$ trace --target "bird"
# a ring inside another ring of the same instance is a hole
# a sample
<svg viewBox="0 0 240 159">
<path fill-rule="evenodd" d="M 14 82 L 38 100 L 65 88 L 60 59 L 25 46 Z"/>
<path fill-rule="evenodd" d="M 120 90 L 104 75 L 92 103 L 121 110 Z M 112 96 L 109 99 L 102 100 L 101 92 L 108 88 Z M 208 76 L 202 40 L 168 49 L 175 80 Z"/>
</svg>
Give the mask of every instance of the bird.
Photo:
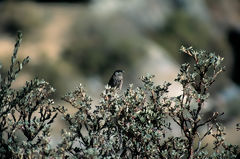
<svg viewBox="0 0 240 159">
<path fill-rule="evenodd" d="M 122 70 L 118 70 L 114 71 L 114 72 L 111 77 L 108 83 L 108 84 L 111 88 L 115 88 L 121 90 L 123 83 L 123 75 L 124 71 Z"/>
</svg>

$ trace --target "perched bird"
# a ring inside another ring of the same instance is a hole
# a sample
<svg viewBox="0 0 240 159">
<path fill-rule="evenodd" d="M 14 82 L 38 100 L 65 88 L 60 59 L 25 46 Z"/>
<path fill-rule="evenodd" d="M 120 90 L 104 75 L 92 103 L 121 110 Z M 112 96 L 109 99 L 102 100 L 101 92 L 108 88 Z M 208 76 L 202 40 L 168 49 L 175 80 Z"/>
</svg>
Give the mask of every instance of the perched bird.
<svg viewBox="0 0 240 159">
<path fill-rule="evenodd" d="M 111 77 L 108 83 L 108 85 L 112 87 L 113 88 L 114 87 L 120 90 L 121 90 L 123 82 L 123 75 L 124 71 L 122 70 L 116 70 Z"/>
</svg>

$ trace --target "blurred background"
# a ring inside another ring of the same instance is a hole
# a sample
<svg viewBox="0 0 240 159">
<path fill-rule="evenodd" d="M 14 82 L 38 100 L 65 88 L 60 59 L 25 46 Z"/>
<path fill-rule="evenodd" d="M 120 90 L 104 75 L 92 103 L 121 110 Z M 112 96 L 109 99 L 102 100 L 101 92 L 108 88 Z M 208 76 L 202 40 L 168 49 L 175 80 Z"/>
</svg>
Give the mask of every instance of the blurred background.
<svg viewBox="0 0 240 159">
<path fill-rule="evenodd" d="M 23 86 L 26 80 L 30 80 L 37 76 L 51 83 L 56 90 L 54 97 L 58 104 L 63 104 L 59 99 L 68 91 L 72 90 L 81 82 L 96 102 L 114 70 L 121 69 L 125 70 L 124 89 L 133 82 L 136 87 L 141 84 L 139 77 L 147 73 L 156 75 L 155 82 L 161 84 L 165 81 L 171 81 L 170 96 L 181 94 L 181 87 L 174 80 L 179 70 L 180 64 L 189 61 L 187 57 L 179 54 L 180 45 L 192 46 L 196 49 L 201 49 L 218 54 L 224 57 L 225 72 L 219 76 L 211 91 L 211 96 L 204 109 L 207 115 L 214 111 L 224 111 L 226 115 L 221 119 L 227 128 L 227 141 L 236 144 L 240 144 L 239 132 L 236 132 L 236 123 L 240 121 L 240 69 L 239 65 L 240 55 L 240 0 L 234 0 L 163 0 L 49 0 L 30 0 L 26 1 L 0 0 L 0 62 L 3 67 L 0 71 L 4 72 L 8 69 L 18 29 L 23 32 L 23 41 L 19 53 L 20 60 L 29 55 L 31 60 L 14 84 L 15 89 Z M 54 130 L 60 132 L 61 120 Z"/>
</svg>

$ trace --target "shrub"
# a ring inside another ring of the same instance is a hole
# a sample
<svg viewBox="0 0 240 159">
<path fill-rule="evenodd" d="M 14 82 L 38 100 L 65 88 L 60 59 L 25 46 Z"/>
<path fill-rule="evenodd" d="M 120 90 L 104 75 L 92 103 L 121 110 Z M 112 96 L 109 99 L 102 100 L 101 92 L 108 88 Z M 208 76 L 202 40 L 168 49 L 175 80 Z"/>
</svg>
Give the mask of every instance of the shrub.
<svg viewBox="0 0 240 159">
<path fill-rule="evenodd" d="M 26 82 L 25 86 L 18 90 L 11 88 L 11 84 L 16 78 L 16 76 L 29 61 L 28 57 L 21 62 L 16 61 L 17 53 L 21 40 L 21 34 L 19 34 L 15 47 L 10 66 L 7 76 L 1 79 L 0 100 L 1 105 L 0 110 L 0 158 L 43 158 L 47 157 L 58 158 L 159 158 L 184 158 L 188 159 L 197 158 L 235 158 L 239 150 L 237 145 L 227 144 L 224 139 L 225 132 L 221 124 L 215 119 L 224 114 L 216 112 L 208 119 L 202 119 L 202 111 L 204 104 L 209 96 L 208 91 L 218 76 L 224 69 L 221 65 L 223 58 L 217 56 L 213 53 L 209 53 L 202 51 L 196 51 L 191 48 L 182 47 L 180 51 L 193 58 L 194 64 L 183 64 L 176 79 L 182 86 L 183 90 L 179 96 L 173 97 L 168 96 L 168 88 L 171 84 L 166 82 L 162 85 L 156 85 L 152 80 L 155 76 L 149 75 L 141 77 L 144 86 L 135 88 L 131 84 L 123 94 L 107 85 L 101 96 L 99 104 L 94 106 L 91 99 L 87 94 L 81 84 L 75 91 L 67 93 L 62 99 L 78 111 L 71 115 L 64 106 L 55 106 L 50 96 L 55 91 L 48 83 L 43 80 L 35 79 L 30 82 Z M 64 119 L 68 124 L 68 128 L 62 130 L 62 139 L 55 149 L 50 146 L 50 127 L 59 112 L 62 114 Z M 173 122 L 177 124 L 182 133 L 182 136 L 176 136 L 170 134 L 175 129 L 172 125 Z M 208 145 L 203 145 L 204 140 L 209 136 L 213 138 L 213 142 L 211 146 L 212 152 L 207 149 Z M 200 129 L 204 127 L 205 133 Z"/>
<path fill-rule="evenodd" d="M 57 111 L 53 105 L 54 104 L 53 100 L 48 97 L 55 91 L 48 83 L 43 80 L 35 79 L 29 82 L 26 82 L 25 86 L 19 89 L 15 89 L 11 88 L 11 86 L 18 74 L 22 69 L 29 61 L 29 57 L 25 58 L 22 62 L 17 61 L 17 57 L 18 49 L 20 45 L 22 39 L 22 35 L 23 34 L 19 33 L 15 46 L 12 58 L 11 59 L 11 64 L 7 76 L 0 79 L 1 84 L 0 91 L 0 158 L 36 158 L 37 155 L 44 156 L 49 156 L 53 150 L 51 148 L 49 143 L 50 131 L 50 127 L 57 115 Z"/>
<path fill-rule="evenodd" d="M 183 89 L 182 94 L 176 97 L 168 97 L 167 94 L 170 83 L 166 83 L 162 85 L 155 85 L 152 81 L 153 75 L 142 76 L 143 87 L 137 87 L 135 90 L 131 84 L 122 96 L 114 89 L 107 86 L 101 96 L 100 103 L 93 110 L 91 97 L 87 96 L 85 90 L 81 85 L 73 92 L 69 93 L 62 99 L 78 110 L 73 116 L 63 110 L 64 118 L 69 124 L 69 130 L 63 131 L 63 141 L 59 146 L 58 153 L 63 157 L 90 158 L 189 158 L 232 158 L 236 157 L 238 146 L 229 144 L 224 141 L 224 128 L 215 120 L 224 113 L 214 112 L 210 118 L 206 120 L 202 118 L 202 111 L 204 104 L 209 96 L 208 90 L 214 82 L 218 75 L 225 69 L 220 65 L 223 60 L 220 56 L 217 56 L 213 53 L 208 53 L 204 51 L 196 51 L 191 48 L 182 47 L 180 51 L 193 58 L 194 64 L 183 64 L 180 69 L 180 72 L 175 80 L 181 84 Z M 182 137 L 168 136 L 172 129 L 171 120 L 176 123 L 183 134 Z M 202 145 L 203 140 L 209 136 L 213 136 L 213 148 L 214 152 L 210 154 L 207 150 L 208 144 Z M 203 133 L 199 133 L 202 126 L 207 130 Z"/>
</svg>

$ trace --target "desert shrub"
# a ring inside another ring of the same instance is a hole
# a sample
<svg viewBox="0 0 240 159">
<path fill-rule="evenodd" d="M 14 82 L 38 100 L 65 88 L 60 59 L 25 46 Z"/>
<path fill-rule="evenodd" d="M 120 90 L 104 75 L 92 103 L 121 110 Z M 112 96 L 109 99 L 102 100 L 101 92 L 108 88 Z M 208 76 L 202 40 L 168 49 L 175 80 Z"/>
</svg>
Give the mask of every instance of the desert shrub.
<svg viewBox="0 0 240 159">
<path fill-rule="evenodd" d="M 208 53 L 204 51 L 196 51 L 191 48 L 182 47 L 180 51 L 193 58 L 194 63 L 190 64 L 186 63 L 181 66 L 180 72 L 175 80 L 181 84 L 183 89 L 182 94 L 176 97 L 168 97 L 167 94 L 170 83 L 166 83 L 162 85 L 156 85 L 151 79 L 155 76 L 149 75 L 141 77 L 144 86 L 135 88 L 131 84 L 122 96 L 113 88 L 107 86 L 101 95 L 100 103 L 93 110 L 92 100 L 86 93 L 84 89 L 81 85 L 73 92 L 67 94 L 62 99 L 77 109 L 76 113 L 72 115 L 63 110 L 64 118 L 69 124 L 69 130 L 63 130 L 63 141 L 58 147 L 58 153 L 61 157 L 92 158 L 189 158 L 235 158 L 238 150 L 238 146 L 229 144 L 224 141 L 224 130 L 220 123 L 215 119 L 224 114 L 216 112 L 208 119 L 202 119 L 202 111 L 204 104 L 209 96 L 208 90 L 214 82 L 218 75 L 225 69 L 221 65 L 223 58 L 212 53 Z M 181 137 L 177 137 L 170 135 L 174 128 L 171 125 L 171 121 L 175 122 L 179 127 L 183 135 Z M 204 139 L 210 136 L 213 138 L 212 148 L 214 153 L 209 153 L 208 144 L 203 145 Z M 203 127 L 205 132 L 200 131 Z"/>
<path fill-rule="evenodd" d="M 29 57 L 25 58 L 22 62 L 17 60 L 18 49 L 20 45 L 22 38 L 22 34 L 19 32 L 17 40 L 11 60 L 11 64 L 8 72 L 6 76 L 1 78 L 0 81 L 1 85 L 0 90 L 0 158 L 36 158 L 40 155 L 41 156 L 49 156 L 53 150 L 50 146 L 50 127 L 57 115 L 57 111 L 53 105 L 54 103 L 50 97 L 54 90 L 49 84 L 43 80 L 35 79 L 29 82 L 26 82 L 25 86 L 19 89 L 15 89 L 11 88 L 12 83 L 15 81 L 18 74 L 29 61 Z"/>
<path fill-rule="evenodd" d="M 21 62 L 16 60 L 19 46 L 22 38 L 20 33 L 19 33 L 11 61 L 10 67 L 6 77 L 1 78 L 0 99 L 0 157 L 5 158 L 115 158 L 169 158 L 177 159 L 181 158 L 186 159 L 200 158 L 209 159 L 235 158 L 239 152 L 238 146 L 226 143 L 224 139 L 225 134 L 223 126 L 216 119 L 224 113 L 215 112 L 207 119 L 202 118 L 203 114 L 203 107 L 209 96 L 208 92 L 217 77 L 225 68 L 220 64 L 224 59 L 212 53 L 208 53 L 204 51 L 198 51 L 188 48 L 182 47 L 181 52 L 193 58 L 194 63 L 188 63 L 182 64 L 180 71 L 175 81 L 180 83 L 183 91 L 179 96 L 173 97 L 168 97 L 168 89 L 171 84 L 166 82 L 162 85 L 158 85 L 153 82 L 154 75 L 141 76 L 143 86 L 134 88 L 132 84 L 123 92 L 107 86 L 102 93 L 98 105 L 93 105 L 92 99 L 87 94 L 85 90 L 81 84 L 73 91 L 66 94 L 62 99 L 77 111 L 71 115 L 65 106 L 55 106 L 51 96 L 54 90 L 49 84 L 43 80 L 35 79 L 29 82 L 21 89 L 15 89 L 11 88 L 11 84 L 15 80 L 17 75 L 28 62 L 30 58 L 26 58 Z M 51 147 L 50 142 L 50 128 L 59 112 L 68 125 L 68 127 L 62 130 L 62 139 L 59 143 L 56 148 Z M 179 136 L 175 136 L 170 133 L 176 129 L 171 123 L 177 124 L 183 135 Z M 202 144 L 207 140 L 212 142 L 209 144 Z M 210 136 L 213 140 L 208 140 Z"/>
</svg>

